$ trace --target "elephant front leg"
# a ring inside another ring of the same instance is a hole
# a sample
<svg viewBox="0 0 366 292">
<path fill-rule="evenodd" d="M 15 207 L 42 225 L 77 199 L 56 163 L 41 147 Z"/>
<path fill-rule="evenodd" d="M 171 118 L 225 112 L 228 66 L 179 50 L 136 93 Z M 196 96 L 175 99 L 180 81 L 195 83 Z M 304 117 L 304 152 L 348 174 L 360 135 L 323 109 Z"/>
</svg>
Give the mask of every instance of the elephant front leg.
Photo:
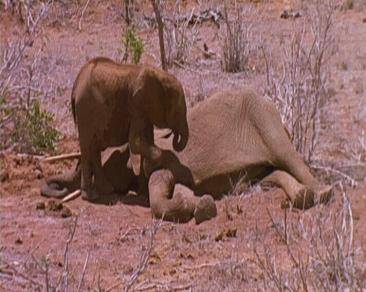
<svg viewBox="0 0 366 292">
<path fill-rule="evenodd" d="M 149 180 L 149 190 L 150 206 L 154 217 L 170 221 L 183 223 L 188 221 L 195 217 L 197 224 L 215 217 L 217 213 L 216 205 L 212 197 L 208 195 L 206 195 L 200 198 L 194 195 L 193 191 L 182 185 L 175 185 L 175 179 L 171 171 L 165 169 L 161 169 L 152 173 Z"/>
<path fill-rule="evenodd" d="M 141 169 L 141 162 L 143 158 L 147 159 L 153 168 L 159 168 L 162 164 L 162 150 L 154 145 L 153 126 L 148 124 L 141 118 L 135 117 L 131 123 L 129 134 L 129 143 L 131 152 L 136 155 L 141 154 L 141 160 L 132 160 L 133 168 L 135 173 Z M 134 165 L 134 161 L 138 161 L 139 163 L 138 165 Z"/>
<path fill-rule="evenodd" d="M 81 153 L 82 175 L 81 186 L 82 198 L 89 201 L 94 201 L 98 199 L 99 193 L 103 195 L 111 193 L 113 191 L 113 187 L 106 178 L 102 169 L 100 153 L 97 149 L 86 149 L 83 147 L 81 147 Z M 93 182 L 93 174 L 94 176 L 94 185 Z"/>
<path fill-rule="evenodd" d="M 92 188 L 92 177 L 93 173 L 92 168 L 91 154 L 86 151 L 81 150 L 81 164 L 82 168 L 81 179 L 81 193 L 82 199 L 86 200 L 91 201 L 95 200 L 97 198 L 97 194 L 95 192 Z"/>
</svg>

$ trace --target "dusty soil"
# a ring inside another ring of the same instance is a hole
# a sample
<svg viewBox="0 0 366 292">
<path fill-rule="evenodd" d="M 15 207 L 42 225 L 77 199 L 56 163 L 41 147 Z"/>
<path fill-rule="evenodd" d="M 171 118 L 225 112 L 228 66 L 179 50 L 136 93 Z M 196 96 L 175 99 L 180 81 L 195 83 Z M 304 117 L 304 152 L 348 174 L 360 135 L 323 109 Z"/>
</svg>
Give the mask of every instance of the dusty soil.
<svg viewBox="0 0 366 292">
<path fill-rule="evenodd" d="M 186 224 L 160 223 L 153 221 L 146 200 L 128 196 L 120 196 L 118 202 L 108 205 L 91 204 L 80 199 L 61 205 L 41 197 L 39 191 L 40 182 L 46 176 L 64 171 L 72 166 L 72 162 L 42 163 L 38 157 L 5 152 L 0 157 L 0 291 L 40 291 L 46 289 L 46 283 L 66 290 L 77 291 L 80 279 L 84 278 L 80 290 L 118 291 L 132 283 L 136 291 L 186 290 L 195 291 L 238 291 L 246 289 L 270 289 L 264 283 L 268 276 L 259 263 L 256 251 L 261 255 L 268 249 L 283 271 L 292 271 L 287 247 L 278 231 L 286 214 L 288 222 L 309 221 L 319 215 L 336 214 L 344 207 L 344 197 L 340 188 L 336 187 L 334 199 L 326 206 L 319 206 L 307 211 L 285 211 L 280 208 L 285 193 L 278 189 L 263 190 L 253 186 L 243 193 L 228 196 L 217 202 L 219 216 L 198 226 L 192 221 Z M 355 5 L 354 9 L 337 11 L 339 46 L 338 53 L 332 61 L 332 85 L 334 96 L 329 108 L 326 125 L 322 132 L 321 158 L 330 166 L 341 165 L 346 173 L 358 177 L 358 186 L 354 188 L 346 187 L 345 192 L 351 199 L 355 255 L 354 259 L 361 271 L 366 269 L 363 263 L 366 247 L 366 189 L 364 168 L 358 166 L 365 162 L 365 153 L 357 160 L 356 142 L 365 137 L 366 125 L 366 101 L 364 89 L 366 82 L 366 36 L 365 11 L 363 5 Z M 63 153 L 79 150 L 68 104 L 73 81 L 81 65 L 94 56 L 102 55 L 117 58 L 121 42 L 121 30 L 124 25 L 119 1 L 92 1 L 84 13 L 81 32 L 78 27 L 81 10 L 71 6 L 52 10 L 43 29 L 43 37 L 36 42 L 34 51 L 41 47 L 40 78 L 52 88 L 55 95 L 44 97 L 43 106 L 57 115 L 57 128 L 65 135 L 58 145 L 57 153 Z M 177 66 L 170 69 L 182 81 L 190 105 L 198 102 L 215 91 L 249 85 L 259 90 L 264 77 L 259 55 L 248 72 L 232 74 L 223 73 L 220 68 L 220 41 L 219 32 L 214 24 L 207 22 L 199 27 L 199 39 L 183 68 Z M 263 13 L 261 21 L 263 30 L 274 43 L 290 29 L 292 20 L 279 19 L 285 4 L 281 1 L 253 1 Z M 157 32 L 140 22 L 139 35 L 145 40 L 145 52 L 141 62 L 159 66 Z M 21 37 L 22 24 L 8 12 L 4 11 L 0 13 L 0 38 L 2 42 Z M 204 59 L 200 50 L 205 42 L 216 55 L 210 59 Z M 151 7 L 144 2 L 138 10 L 151 15 Z M 186 11 L 197 6 L 196 1 L 184 1 Z M 295 238 L 291 245 L 295 252 L 302 249 Z M 366 274 L 356 274 L 365 289 Z M 151 233 L 154 229 L 156 233 L 151 241 Z M 145 252 L 147 264 L 143 265 Z"/>
</svg>

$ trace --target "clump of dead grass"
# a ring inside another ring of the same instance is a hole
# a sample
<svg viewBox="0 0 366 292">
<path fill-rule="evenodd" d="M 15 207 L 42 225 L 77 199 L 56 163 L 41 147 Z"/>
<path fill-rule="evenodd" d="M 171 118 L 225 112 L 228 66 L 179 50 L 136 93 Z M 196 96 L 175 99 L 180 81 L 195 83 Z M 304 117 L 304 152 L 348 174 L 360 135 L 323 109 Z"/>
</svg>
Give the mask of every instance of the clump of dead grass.
<svg viewBox="0 0 366 292">
<path fill-rule="evenodd" d="M 253 22 L 252 18 L 254 14 L 254 9 L 250 6 L 239 4 L 235 1 L 235 13 L 232 19 L 230 19 L 226 4 L 224 7 L 224 13 L 225 29 L 222 33 L 223 37 L 222 56 L 221 64 L 224 71 L 229 72 L 239 72 L 247 70 L 250 56 L 255 48 L 255 44 L 253 32 Z"/>
<path fill-rule="evenodd" d="M 34 8 L 30 9 L 27 13 L 27 22 L 26 29 L 23 34 L 18 40 L 11 42 L 6 42 L 0 45 L 0 133 L 2 137 L 0 147 L 1 150 L 11 147 L 15 147 L 17 151 L 26 152 L 37 153 L 54 149 L 58 136 L 58 132 L 53 128 L 54 116 L 42 108 L 38 98 L 49 93 L 48 89 L 41 89 L 41 79 L 39 65 L 41 49 L 36 52 L 30 53 L 34 43 L 39 38 L 41 31 L 41 24 L 47 13 L 51 1 L 37 6 L 38 10 Z M 28 54 L 28 58 L 24 57 Z"/>
<path fill-rule="evenodd" d="M 319 144 L 320 117 L 326 115 L 324 109 L 329 101 L 328 90 L 330 78 L 329 61 L 336 52 L 335 23 L 334 15 L 337 8 L 336 2 L 332 0 L 326 1 L 315 0 L 308 4 L 304 18 L 293 23 L 293 28 L 289 38 L 284 38 L 282 43 L 279 64 L 275 64 L 274 57 L 269 54 L 270 49 L 262 48 L 263 53 L 266 64 L 266 95 L 275 101 L 280 111 L 283 121 L 290 133 L 296 150 L 300 152 L 307 162 L 312 162 Z"/>
</svg>

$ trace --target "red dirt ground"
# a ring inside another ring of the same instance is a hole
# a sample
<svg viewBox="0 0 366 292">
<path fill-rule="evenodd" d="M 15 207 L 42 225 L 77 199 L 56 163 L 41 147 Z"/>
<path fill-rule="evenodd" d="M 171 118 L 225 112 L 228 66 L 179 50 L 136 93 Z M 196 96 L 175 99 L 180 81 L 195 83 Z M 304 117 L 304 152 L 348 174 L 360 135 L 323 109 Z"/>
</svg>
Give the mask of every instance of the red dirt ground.
<svg viewBox="0 0 366 292">
<path fill-rule="evenodd" d="M 0 291 L 44 291 L 46 282 L 55 287 L 62 275 L 67 278 L 69 291 L 76 291 L 83 272 L 83 266 L 89 253 L 82 290 L 117 291 L 124 287 L 138 269 L 143 254 L 148 248 L 150 232 L 154 225 L 149 208 L 133 197 L 122 197 L 117 203 L 109 205 L 92 204 L 78 199 L 60 206 L 40 196 L 39 187 L 42 178 L 71 168 L 72 162 L 43 163 L 36 157 L 7 152 L 0 155 L 0 165 L 6 176 L 0 184 Z M 242 291 L 249 289 L 268 290 L 261 284 L 266 275 L 256 264 L 255 248 L 262 252 L 269 247 L 285 271 L 291 267 L 287 254 L 287 247 L 281 240 L 271 216 L 281 223 L 286 212 L 279 207 L 284 195 L 283 190 L 275 189 L 264 191 L 254 186 L 244 193 L 234 196 L 228 196 L 218 202 L 218 217 L 197 226 L 193 221 L 186 224 L 161 223 L 156 234 L 153 247 L 147 260 L 146 268 L 134 283 L 135 291 Z M 55 96 L 44 99 L 43 106 L 56 114 L 58 128 L 65 136 L 59 144 L 56 152 L 63 153 L 79 150 L 68 104 L 72 83 L 81 65 L 93 56 L 102 55 L 114 57 L 119 47 L 123 20 L 118 9 L 120 1 L 91 1 L 83 19 L 83 28 L 81 32 L 77 31 L 78 16 L 65 9 L 65 17 L 61 12 L 44 26 L 44 36 L 34 47 L 40 47 L 44 43 L 41 62 L 44 69 L 40 74 L 54 88 Z M 359 138 L 366 129 L 366 100 L 363 86 L 366 80 L 366 38 L 365 9 L 360 5 L 351 10 L 337 12 L 339 51 L 332 63 L 332 86 L 335 92 L 334 99 L 329 107 L 327 126 L 324 130 L 322 156 L 331 165 L 353 163 L 345 147 Z M 218 90 L 238 87 L 249 84 L 258 89 L 264 76 L 262 68 L 255 68 L 250 72 L 234 74 L 221 73 L 219 56 L 204 60 L 198 49 L 194 49 L 185 68 L 176 67 L 171 70 L 183 83 L 189 100 L 192 104 Z M 366 185 L 364 168 L 356 173 L 347 168 L 349 174 L 357 176 L 360 180 L 355 190 L 347 186 L 346 191 L 351 201 L 354 232 L 355 260 L 361 263 L 360 269 L 366 270 L 363 261 L 366 250 Z M 279 16 L 284 6 L 280 1 L 267 1 L 257 6 L 265 12 L 262 25 L 269 38 L 275 40 L 289 29 L 289 21 L 280 20 Z M 338 187 L 334 198 L 328 206 L 319 206 L 307 211 L 290 211 L 289 218 L 294 222 L 300 218 L 310 219 L 318 214 L 337 213 L 342 202 L 342 193 Z M 142 62 L 158 65 L 157 33 L 154 29 L 142 28 L 140 34 L 145 41 L 145 52 Z M 7 12 L 2 12 L 0 20 L 0 41 L 19 37 L 20 24 Z M 207 22 L 200 29 L 200 39 L 197 46 L 202 47 L 204 42 L 218 55 L 220 54 L 220 43 L 215 26 Z M 151 14 L 151 7 L 145 3 L 139 9 Z M 75 233 L 69 244 L 67 242 L 77 217 Z M 361 273 L 359 279 L 366 289 L 366 275 Z M 196 1 L 184 1 L 189 9 L 196 6 Z M 65 247 L 69 265 L 65 260 Z"/>
</svg>

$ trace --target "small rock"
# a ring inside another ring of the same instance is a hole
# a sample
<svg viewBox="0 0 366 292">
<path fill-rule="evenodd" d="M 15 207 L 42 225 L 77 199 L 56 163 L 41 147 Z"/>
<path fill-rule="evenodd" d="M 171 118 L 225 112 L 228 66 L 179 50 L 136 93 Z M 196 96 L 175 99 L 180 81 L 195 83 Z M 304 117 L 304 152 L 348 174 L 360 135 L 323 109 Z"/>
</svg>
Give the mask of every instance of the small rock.
<svg viewBox="0 0 366 292">
<path fill-rule="evenodd" d="M 295 12 L 290 10 L 285 10 L 281 13 L 280 18 L 287 19 L 292 18 L 296 18 L 301 17 L 301 14 L 299 12 Z"/>
<path fill-rule="evenodd" d="M 7 171 L 3 170 L 4 171 L 0 171 L 0 182 L 2 182 L 2 183 L 9 179 L 9 173 Z"/>
<path fill-rule="evenodd" d="M 218 233 L 215 237 L 215 241 L 221 241 L 222 240 L 224 236 L 224 232 L 222 231 Z"/>
<path fill-rule="evenodd" d="M 23 242 L 24 241 L 20 238 L 17 238 L 15 242 L 17 244 L 22 244 Z"/>
<path fill-rule="evenodd" d="M 236 237 L 237 233 L 237 229 L 235 228 L 228 228 L 230 229 L 220 231 L 216 236 L 215 239 L 215 241 L 220 241 L 224 239 L 224 237 L 231 238 L 232 238 Z"/>
<path fill-rule="evenodd" d="M 36 205 L 36 209 L 39 210 L 44 210 L 45 208 L 46 207 L 44 202 L 38 202 Z"/>
<path fill-rule="evenodd" d="M 152 265 L 157 264 L 161 262 L 161 258 L 160 257 L 157 253 L 154 253 L 150 255 L 150 258 L 148 262 L 151 266 Z"/>
<path fill-rule="evenodd" d="M 48 210 L 53 211 L 61 211 L 63 208 L 63 204 L 59 202 L 53 201 L 55 200 L 50 200 L 48 203 L 47 208 Z"/>
<path fill-rule="evenodd" d="M 35 170 L 35 175 L 37 179 L 42 179 L 43 177 L 43 173 L 38 169 Z"/>
<path fill-rule="evenodd" d="M 236 237 L 237 231 L 237 229 L 235 228 L 229 228 L 226 232 L 226 237 L 231 238 Z"/>
<path fill-rule="evenodd" d="M 61 217 L 63 218 L 67 218 L 72 216 L 72 211 L 68 208 L 64 206 L 61 212 Z"/>
</svg>

